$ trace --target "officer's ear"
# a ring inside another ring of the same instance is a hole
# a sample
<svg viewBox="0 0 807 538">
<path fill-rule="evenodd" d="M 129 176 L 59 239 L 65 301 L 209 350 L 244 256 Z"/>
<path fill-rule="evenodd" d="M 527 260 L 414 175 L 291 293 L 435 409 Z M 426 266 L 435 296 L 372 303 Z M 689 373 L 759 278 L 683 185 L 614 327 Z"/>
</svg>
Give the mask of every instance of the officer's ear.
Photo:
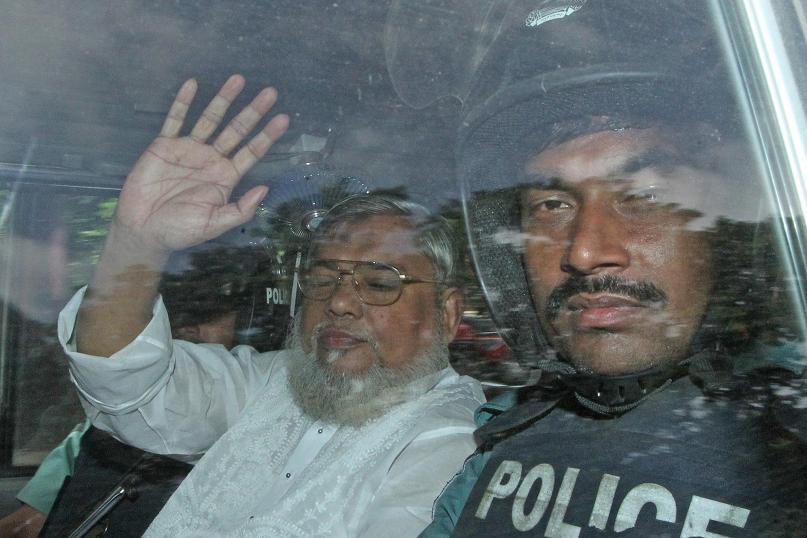
<svg viewBox="0 0 807 538">
<path fill-rule="evenodd" d="M 441 295 L 443 332 L 444 338 L 444 343 L 448 344 L 454 339 L 460 323 L 464 309 L 464 300 L 462 291 L 458 288 L 454 287 L 450 287 L 443 291 Z"/>
</svg>

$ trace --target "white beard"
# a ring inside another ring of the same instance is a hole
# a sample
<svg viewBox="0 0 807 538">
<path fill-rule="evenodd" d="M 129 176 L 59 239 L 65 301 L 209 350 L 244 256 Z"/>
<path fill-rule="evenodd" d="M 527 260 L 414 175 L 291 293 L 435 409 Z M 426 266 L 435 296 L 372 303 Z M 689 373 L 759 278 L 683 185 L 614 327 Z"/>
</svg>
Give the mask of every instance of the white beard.
<svg viewBox="0 0 807 538">
<path fill-rule="evenodd" d="M 449 365 L 449 354 L 447 345 L 443 343 L 439 324 L 432 347 L 412 360 L 403 368 L 388 368 L 381 365 L 381 361 L 377 360 L 364 372 L 353 374 L 335 371 L 330 365 L 338 361 L 345 353 L 340 351 L 331 351 L 326 358 L 324 366 L 317 358 L 316 337 L 311 337 L 311 352 L 304 352 L 300 315 L 296 318 L 286 346 L 289 353 L 288 370 L 288 382 L 295 401 L 307 415 L 315 419 L 333 423 L 359 426 L 374 418 L 381 416 L 393 407 L 426 392 L 433 384 L 433 375 Z M 367 341 L 377 353 L 377 347 L 372 340 Z"/>
</svg>

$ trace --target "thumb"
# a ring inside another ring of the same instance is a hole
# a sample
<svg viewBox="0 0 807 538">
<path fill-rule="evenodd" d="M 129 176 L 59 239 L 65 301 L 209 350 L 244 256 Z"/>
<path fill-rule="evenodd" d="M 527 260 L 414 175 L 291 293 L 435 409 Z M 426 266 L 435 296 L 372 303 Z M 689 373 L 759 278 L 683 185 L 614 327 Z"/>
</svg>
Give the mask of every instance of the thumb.
<svg viewBox="0 0 807 538">
<path fill-rule="evenodd" d="M 208 229 L 209 240 L 235 227 L 245 223 L 254 217 L 256 211 L 258 206 L 268 192 L 268 187 L 264 186 L 257 186 L 246 192 L 237 202 L 228 204 L 222 207 L 217 209 L 211 217 Z"/>
<path fill-rule="evenodd" d="M 253 218 L 258 206 L 267 194 L 269 190 L 267 186 L 255 186 L 248 191 L 237 201 L 237 206 L 240 212 L 248 214 L 248 218 Z"/>
</svg>

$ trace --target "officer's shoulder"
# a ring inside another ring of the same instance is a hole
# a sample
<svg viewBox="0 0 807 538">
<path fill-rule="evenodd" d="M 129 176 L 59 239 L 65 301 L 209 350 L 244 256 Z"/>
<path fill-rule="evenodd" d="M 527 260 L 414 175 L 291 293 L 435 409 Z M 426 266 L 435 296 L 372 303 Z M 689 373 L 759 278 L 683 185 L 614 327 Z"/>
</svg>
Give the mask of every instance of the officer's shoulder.
<svg viewBox="0 0 807 538">
<path fill-rule="evenodd" d="M 512 390 L 500 394 L 481 406 L 476 413 L 476 422 L 479 427 L 475 433 L 478 443 L 483 446 L 492 444 L 525 429 L 534 422 L 552 410 L 564 393 L 547 387 L 530 386 Z"/>
</svg>

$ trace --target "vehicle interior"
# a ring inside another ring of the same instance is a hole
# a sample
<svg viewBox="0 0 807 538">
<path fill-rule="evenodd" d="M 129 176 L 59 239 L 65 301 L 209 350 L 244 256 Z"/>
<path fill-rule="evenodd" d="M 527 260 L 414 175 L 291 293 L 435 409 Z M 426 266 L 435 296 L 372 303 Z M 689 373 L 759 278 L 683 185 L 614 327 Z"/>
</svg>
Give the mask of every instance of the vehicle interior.
<svg viewBox="0 0 807 538">
<path fill-rule="evenodd" d="M 84 417 L 55 334 L 57 314 L 73 293 L 87 282 L 100 252 L 120 189 L 134 161 L 156 135 L 182 81 L 195 77 L 200 89 L 188 115 L 196 116 L 231 73 L 242 73 L 248 84 L 233 106 L 239 110 L 259 88 L 272 84 L 280 95 L 274 110 L 290 114 L 289 131 L 238 185 L 235 196 L 258 184 L 270 189 L 254 220 L 223 237 L 216 245 L 228 260 L 245 253 L 249 261 L 228 271 L 251 275 L 237 284 L 249 299 L 236 324 L 236 343 L 252 345 L 264 351 L 281 348 L 297 299 L 293 274 L 313 222 L 334 203 L 355 192 L 390 191 L 403 194 L 448 218 L 464 238 L 462 195 L 455 173 L 455 139 L 472 76 L 506 19 L 512 0 L 326 0 L 257 2 L 253 0 L 120 1 L 108 3 L 11 0 L 3 5 L 0 31 L 0 229 L 0 514 L 10 513 L 20 505 L 15 496 L 43 459 Z M 793 286 L 783 292 L 794 316 L 788 323 L 792 332 L 803 336 L 807 317 L 807 246 L 803 212 L 807 205 L 807 122 L 803 106 L 807 91 L 807 5 L 801 0 L 755 3 L 714 0 L 715 27 L 733 58 L 735 80 L 756 145 L 754 159 L 767 174 L 766 187 L 774 223 L 773 240 L 783 254 L 780 272 Z M 473 253 L 466 251 L 466 327 L 452 354 L 455 368 L 484 380 L 491 394 L 535 381 L 535 369 L 513 356 L 492 324 L 485 297 L 472 268 Z"/>
</svg>

